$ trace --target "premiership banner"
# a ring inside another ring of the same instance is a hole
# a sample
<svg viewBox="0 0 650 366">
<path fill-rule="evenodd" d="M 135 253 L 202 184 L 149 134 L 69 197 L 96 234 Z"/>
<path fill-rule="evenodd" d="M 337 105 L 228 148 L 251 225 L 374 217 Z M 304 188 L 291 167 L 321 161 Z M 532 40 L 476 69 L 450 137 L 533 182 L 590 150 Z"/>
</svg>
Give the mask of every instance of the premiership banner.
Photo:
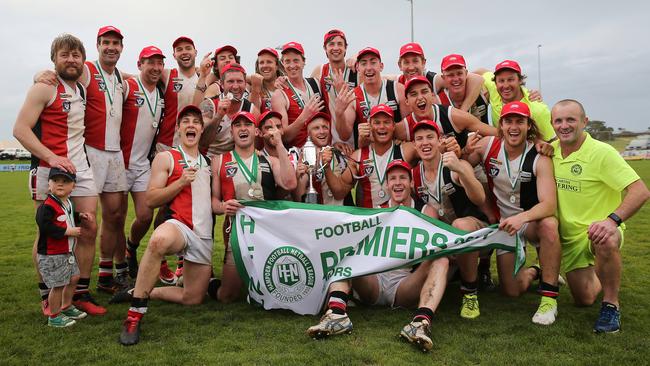
<svg viewBox="0 0 650 366">
<path fill-rule="evenodd" d="M 332 206 L 300 203 L 285 201 L 249 201 L 237 214 L 231 228 L 231 244 L 238 271 L 242 279 L 246 282 L 250 300 L 259 303 L 266 309 L 288 309 L 300 314 L 318 314 L 327 293 L 327 288 L 331 282 L 415 265 L 424 260 L 488 248 L 501 249 L 516 252 L 515 272 L 526 262 L 523 243 L 518 236 L 511 236 L 493 226 L 469 233 L 459 230 L 408 207 L 403 206 L 386 209 L 368 209 L 344 206 Z"/>
</svg>

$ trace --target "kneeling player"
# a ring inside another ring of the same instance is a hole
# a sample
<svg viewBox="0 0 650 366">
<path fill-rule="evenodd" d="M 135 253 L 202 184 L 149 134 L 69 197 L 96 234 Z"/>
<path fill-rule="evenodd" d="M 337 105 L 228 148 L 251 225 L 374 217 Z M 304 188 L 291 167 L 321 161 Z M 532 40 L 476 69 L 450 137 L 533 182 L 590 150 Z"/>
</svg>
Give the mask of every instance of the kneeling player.
<svg viewBox="0 0 650 366">
<path fill-rule="evenodd" d="M 510 102 L 503 107 L 499 124 L 499 137 L 484 137 L 477 145 L 476 153 L 484 163 L 489 185 L 496 201 L 493 206 L 496 214 L 500 219 L 499 228 L 513 235 L 520 233 L 528 240 L 539 245 L 539 259 L 541 267 L 541 281 L 539 291 L 542 296 L 540 305 L 532 320 L 535 324 L 549 325 L 553 323 L 557 314 L 558 278 L 561 250 L 558 231 L 558 221 L 554 216 L 557 204 L 552 162 L 549 157 L 538 154 L 534 144 L 535 139 L 539 134 L 535 121 L 531 119 L 529 107 L 521 102 Z M 514 278 L 512 274 L 515 262 L 515 253 L 498 250 L 497 255 L 497 263 L 501 290 L 505 295 L 515 297 L 525 292 L 533 280 L 540 275 L 539 269 L 534 266 L 521 271 Z"/>
<path fill-rule="evenodd" d="M 212 235 L 213 222 L 210 201 L 210 184 L 211 176 L 209 160 L 199 153 L 198 146 L 203 127 L 201 111 L 193 105 L 189 105 L 180 112 L 178 119 L 178 130 L 181 144 L 176 148 L 156 155 L 152 165 L 152 171 L 146 198 L 147 205 L 153 208 L 165 205 L 168 213 L 167 220 L 154 231 L 141 261 L 135 286 L 132 292 L 131 305 L 120 336 L 120 343 L 124 345 L 132 345 L 139 342 L 140 322 L 147 309 L 149 299 L 159 299 L 189 305 L 200 304 L 205 296 L 212 268 L 211 263 L 213 242 Z M 179 253 L 184 254 L 184 287 L 154 287 L 159 275 L 160 263 L 164 256 Z M 114 300 L 123 300 L 129 297 L 127 292 L 121 292 L 115 295 Z"/>
<path fill-rule="evenodd" d="M 428 120 L 417 123 L 413 129 L 415 147 L 421 161 L 412 171 L 415 192 L 418 197 L 434 210 L 438 219 L 459 229 L 469 231 L 476 231 L 486 226 L 487 219 L 477 207 L 485 201 L 485 193 L 470 164 L 463 160 L 459 160 L 453 151 L 448 151 L 443 154 L 440 153 L 440 132 L 435 122 Z M 444 292 L 445 280 L 441 281 L 437 271 L 432 271 L 433 276 L 426 280 L 420 292 L 419 305 L 413 320 L 402 329 L 400 335 L 412 343 L 416 343 L 425 351 L 431 350 L 433 344 L 430 335 L 430 326 L 434 311 L 437 307 Z M 477 296 L 478 279 L 477 270 L 478 251 L 457 255 L 456 260 L 460 269 L 462 300 L 460 315 L 464 318 L 475 318 L 480 315 Z"/>
<path fill-rule="evenodd" d="M 326 312 L 317 325 L 310 327 L 307 331 L 310 337 L 317 338 L 352 332 L 352 324 L 346 312 L 348 297 L 353 287 L 361 301 L 368 304 L 396 307 L 411 307 L 417 304 L 421 288 L 426 279 L 442 285 L 435 289 L 436 304 L 439 303 L 444 291 L 448 267 L 448 258 L 440 258 L 433 261 L 422 262 L 416 269 L 408 268 L 402 268 L 382 273 L 332 283 L 329 288 L 329 299 Z M 385 208 L 403 205 L 417 210 L 431 217 L 436 217 L 433 208 L 419 200 L 411 199 L 411 166 L 402 160 L 393 160 L 388 165 L 386 172 L 387 185 L 390 196 L 389 200 L 380 206 Z"/>
</svg>

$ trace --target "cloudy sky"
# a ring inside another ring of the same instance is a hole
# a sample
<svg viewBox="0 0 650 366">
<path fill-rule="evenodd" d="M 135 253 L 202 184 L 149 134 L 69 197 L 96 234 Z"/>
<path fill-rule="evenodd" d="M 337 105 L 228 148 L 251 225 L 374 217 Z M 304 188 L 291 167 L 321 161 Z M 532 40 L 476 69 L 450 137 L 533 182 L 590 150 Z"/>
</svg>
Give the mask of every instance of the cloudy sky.
<svg viewBox="0 0 650 366">
<path fill-rule="evenodd" d="M 124 0 L 75 2 L 22 0 L 3 0 L 0 4 L 0 36 L 4 49 L 0 63 L 4 72 L 0 103 L 0 140 L 9 139 L 16 116 L 35 72 L 52 67 L 49 57 L 51 39 L 66 31 L 84 40 L 90 61 L 96 59 L 96 31 L 101 26 L 110 24 L 120 28 L 125 36 L 125 48 L 118 66 L 123 71 L 136 72 L 136 56 L 145 45 L 157 45 L 171 56 L 171 43 L 179 34 L 194 38 L 200 57 L 220 45 L 231 44 L 238 48 L 244 66 L 251 70 L 258 49 L 291 41 L 303 42 L 307 57 L 307 71 L 326 60 L 322 48 L 322 34 L 333 27 L 346 31 L 349 43 L 348 56 L 367 46 L 373 46 L 381 50 L 386 73 L 398 73 L 396 65 L 399 47 L 410 40 L 410 4 L 407 0 L 249 1 L 195 0 L 191 1 L 145 0 Z M 528 77 L 528 87 L 538 89 L 538 45 L 541 44 L 542 95 L 549 106 L 562 98 L 574 98 L 583 102 L 591 119 L 605 120 L 609 126 L 645 131 L 650 126 L 645 107 L 650 99 L 650 43 L 650 5 L 643 1 L 560 1 L 552 0 L 531 2 L 494 0 L 487 2 L 461 0 L 451 1 L 414 0 L 414 39 L 424 47 L 430 69 L 439 70 L 441 57 L 450 53 L 462 53 L 471 68 L 484 67 L 491 69 L 504 58 L 518 60 Z M 169 56 L 167 66 L 174 67 L 174 61 Z"/>
</svg>

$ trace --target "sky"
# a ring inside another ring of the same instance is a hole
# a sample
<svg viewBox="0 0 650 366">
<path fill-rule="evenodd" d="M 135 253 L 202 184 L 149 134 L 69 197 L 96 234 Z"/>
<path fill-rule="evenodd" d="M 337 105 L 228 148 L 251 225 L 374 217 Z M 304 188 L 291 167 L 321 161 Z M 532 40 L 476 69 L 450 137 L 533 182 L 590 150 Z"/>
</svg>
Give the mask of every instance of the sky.
<svg viewBox="0 0 650 366">
<path fill-rule="evenodd" d="M 326 60 L 322 45 L 324 33 L 333 28 L 343 29 L 347 36 L 349 57 L 368 45 L 381 50 L 385 73 L 398 73 L 397 60 L 400 46 L 411 40 L 411 4 L 408 0 L 248 1 L 195 0 L 191 1 L 146 0 L 72 1 L 1 0 L 0 5 L 0 38 L 3 48 L 0 64 L 3 70 L 3 87 L 0 93 L 0 140 L 10 139 L 15 118 L 36 72 L 53 67 L 49 57 L 51 41 L 61 33 L 71 33 L 84 41 L 89 61 L 98 58 L 95 44 L 98 27 L 111 24 L 122 30 L 125 48 L 117 67 L 135 74 L 137 55 L 144 46 L 157 45 L 167 54 L 167 67 L 175 67 L 171 46 L 174 39 L 181 35 L 192 37 L 198 50 L 197 65 L 203 55 L 222 45 L 231 44 L 237 48 L 247 69 L 252 71 L 257 52 L 264 47 L 275 47 L 290 41 L 304 44 L 307 60 L 305 74 Z M 643 1 L 536 1 L 435 1 L 413 0 L 414 41 L 421 43 L 426 55 L 428 69 L 439 71 L 441 58 L 450 53 L 463 54 L 470 70 L 480 67 L 491 69 L 501 60 L 512 59 L 520 62 L 529 88 L 540 89 L 538 74 L 541 69 L 541 93 L 549 106 L 566 97 L 582 101 L 591 120 L 605 120 L 608 126 L 643 132 L 650 127 L 646 106 L 650 97 L 650 49 L 648 40 L 650 36 L 650 3 Z M 538 68 L 538 50 L 541 62 Z"/>
</svg>

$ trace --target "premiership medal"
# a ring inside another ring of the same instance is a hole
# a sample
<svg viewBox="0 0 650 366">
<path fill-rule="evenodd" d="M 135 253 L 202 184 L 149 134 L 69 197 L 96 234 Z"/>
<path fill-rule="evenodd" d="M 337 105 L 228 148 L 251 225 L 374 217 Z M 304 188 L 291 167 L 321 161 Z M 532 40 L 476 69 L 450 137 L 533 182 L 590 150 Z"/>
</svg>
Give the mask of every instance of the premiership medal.
<svg viewBox="0 0 650 366">
<path fill-rule="evenodd" d="M 156 115 L 158 107 L 159 101 L 159 97 L 158 88 L 155 89 L 156 97 L 155 101 L 153 104 L 153 108 L 151 103 L 146 92 L 146 90 L 143 86 L 139 78 L 139 76 L 136 80 L 143 95 L 145 101 L 152 116 L 153 121 L 152 124 L 153 128 L 156 129 L 158 128 L 158 120 L 156 119 Z"/>
<path fill-rule="evenodd" d="M 378 198 L 382 199 L 386 197 L 386 193 L 383 189 L 383 185 L 386 179 L 386 170 L 390 161 L 393 159 L 395 146 L 393 142 L 388 157 L 381 173 L 378 165 L 377 164 L 377 159 L 376 154 L 374 148 L 370 149 L 372 153 L 373 169 L 377 177 L 380 187 L 381 187 L 378 193 Z"/>
<path fill-rule="evenodd" d="M 506 168 L 508 176 L 509 182 L 512 188 L 511 194 L 509 200 L 511 204 L 515 204 L 516 200 L 515 192 L 515 188 L 520 177 L 523 166 L 524 159 L 527 153 L 526 149 L 528 144 L 525 144 L 523 151 L 519 159 L 519 169 L 516 176 L 512 176 L 510 165 L 510 160 L 508 156 L 507 150 L 503 147 L 506 163 Z"/>
<path fill-rule="evenodd" d="M 442 218 L 443 217 L 445 213 L 443 209 L 444 208 L 439 208 L 438 210 L 438 214 L 439 218 Z"/>
<path fill-rule="evenodd" d="M 253 153 L 251 170 L 248 167 L 235 150 L 233 150 L 232 154 L 236 161 L 247 183 L 249 184 L 248 195 L 251 199 L 263 200 L 263 190 L 260 184 L 257 183 L 257 179 L 258 169 L 259 164 L 257 155 L 254 151 Z"/>
<path fill-rule="evenodd" d="M 68 263 L 72 265 L 73 264 L 75 263 L 75 259 L 74 255 L 71 255 L 68 259 Z"/>
<path fill-rule="evenodd" d="M 379 190 L 378 194 L 379 198 L 383 198 L 381 199 L 385 198 L 386 194 L 384 190 L 382 189 L 380 190 Z"/>
<path fill-rule="evenodd" d="M 109 112 L 109 115 L 112 117 L 116 116 L 115 115 L 115 111 L 113 107 L 111 105 L 111 108 Z"/>
</svg>

